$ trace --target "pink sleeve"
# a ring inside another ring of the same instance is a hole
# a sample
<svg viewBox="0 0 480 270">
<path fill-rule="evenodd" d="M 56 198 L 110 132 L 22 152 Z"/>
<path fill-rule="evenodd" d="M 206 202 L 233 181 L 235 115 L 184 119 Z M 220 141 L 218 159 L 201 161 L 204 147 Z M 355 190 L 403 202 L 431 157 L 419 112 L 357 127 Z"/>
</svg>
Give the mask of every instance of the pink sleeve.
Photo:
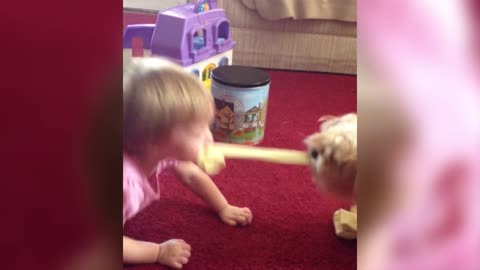
<svg viewBox="0 0 480 270">
<path fill-rule="evenodd" d="M 128 178 L 124 176 L 123 183 L 123 225 L 125 225 L 125 223 L 132 215 L 132 200 L 131 202 L 132 197 L 131 190 L 131 186 L 130 182 Z"/>
<path fill-rule="evenodd" d="M 143 209 L 147 204 L 153 200 L 151 192 L 147 192 L 141 184 L 135 178 L 131 176 L 126 176 L 128 177 L 124 177 L 123 188 L 123 222 L 125 225 L 125 222 L 134 216 Z"/>
<path fill-rule="evenodd" d="M 127 192 L 128 192 L 125 188 L 124 186 L 123 191 L 123 224 L 124 226 L 127 219 L 126 212 L 126 210 L 128 202 L 127 199 L 128 201 L 128 196 Z"/>
</svg>

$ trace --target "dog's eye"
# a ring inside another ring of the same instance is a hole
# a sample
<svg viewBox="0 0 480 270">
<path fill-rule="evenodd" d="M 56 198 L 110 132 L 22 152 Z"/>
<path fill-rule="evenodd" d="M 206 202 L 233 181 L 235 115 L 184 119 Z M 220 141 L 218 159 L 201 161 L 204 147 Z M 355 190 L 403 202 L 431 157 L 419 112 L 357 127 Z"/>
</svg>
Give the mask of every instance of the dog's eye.
<svg viewBox="0 0 480 270">
<path fill-rule="evenodd" d="M 314 159 L 317 159 L 318 155 L 318 151 L 316 150 L 312 150 L 310 154 L 312 155 L 310 156 Z"/>
</svg>

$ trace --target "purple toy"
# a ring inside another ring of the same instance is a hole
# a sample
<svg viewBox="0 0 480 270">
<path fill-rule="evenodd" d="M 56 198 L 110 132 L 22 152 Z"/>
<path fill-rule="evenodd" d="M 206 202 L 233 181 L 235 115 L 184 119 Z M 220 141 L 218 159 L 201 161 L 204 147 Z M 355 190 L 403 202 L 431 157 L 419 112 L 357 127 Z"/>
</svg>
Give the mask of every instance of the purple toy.
<svg viewBox="0 0 480 270">
<path fill-rule="evenodd" d="M 124 58 L 127 64 L 132 57 L 163 56 L 183 66 L 190 72 L 196 75 L 205 82 L 205 86 L 210 87 L 210 73 L 216 66 L 231 65 L 232 51 L 235 45 L 230 34 L 230 23 L 225 14 L 225 10 L 217 8 L 217 0 L 200 0 L 195 3 L 181 5 L 158 13 L 156 24 L 127 25 L 124 35 Z"/>
</svg>

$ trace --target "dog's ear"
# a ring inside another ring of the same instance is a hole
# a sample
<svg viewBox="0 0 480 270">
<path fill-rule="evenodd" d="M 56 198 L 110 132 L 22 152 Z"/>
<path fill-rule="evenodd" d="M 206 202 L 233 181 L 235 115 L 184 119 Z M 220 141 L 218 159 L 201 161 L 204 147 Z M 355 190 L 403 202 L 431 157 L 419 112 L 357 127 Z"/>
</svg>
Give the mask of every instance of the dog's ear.
<svg viewBox="0 0 480 270">
<path fill-rule="evenodd" d="M 340 117 L 336 116 L 328 115 L 323 115 L 318 121 L 320 124 L 320 131 L 321 131 L 327 128 L 335 125 L 340 121 Z"/>
<path fill-rule="evenodd" d="M 313 136 L 317 133 L 310 135 L 303 140 L 303 142 L 306 147 L 310 147 L 311 146 L 313 141 Z"/>
<path fill-rule="evenodd" d="M 325 115 L 323 116 L 318 119 L 318 123 L 320 123 L 333 119 L 337 118 L 337 116 L 329 115 Z"/>
</svg>

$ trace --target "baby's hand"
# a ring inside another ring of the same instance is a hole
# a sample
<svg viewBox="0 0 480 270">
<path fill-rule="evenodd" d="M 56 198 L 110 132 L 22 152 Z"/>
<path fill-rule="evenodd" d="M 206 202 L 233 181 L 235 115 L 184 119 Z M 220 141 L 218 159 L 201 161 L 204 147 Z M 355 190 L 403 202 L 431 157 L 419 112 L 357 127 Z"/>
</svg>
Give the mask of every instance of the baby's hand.
<svg viewBox="0 0 480 270">
<path fill-rule="evenodd" d="M 222 221 L 227 224 L 233 226 L 240 225 L 244 226 L 252 223 L 252 214 L 249 208 L 243 207 L 245 208 L 241 208 L 230 205 L 227 205 L 224 209 L 219 212 L 219 215 Z"/>
<path fill-rule="evenodd" d="M 157 260 L 158 263 L 177 269 L 181 269 L 184 264 L 188 263 L 188 260 L 191 254 L 191 249 L 190 245 L 183 240 L 177 239 L 172 239 L 167 241 L 160 244 Z"/>
</svg>

